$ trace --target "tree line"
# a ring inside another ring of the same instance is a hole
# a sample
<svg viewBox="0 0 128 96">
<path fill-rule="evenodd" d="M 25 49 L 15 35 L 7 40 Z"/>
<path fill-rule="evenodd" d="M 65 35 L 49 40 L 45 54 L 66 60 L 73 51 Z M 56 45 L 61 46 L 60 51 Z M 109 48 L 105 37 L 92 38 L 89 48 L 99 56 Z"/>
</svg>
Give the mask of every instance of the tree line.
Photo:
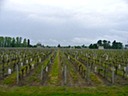
<svg viewBox="0 0 128 96">
<path fill-rule="evenodd" d="M 38 47 L 38 46 L 46 48 L 45 47 L 45 46 L 40 43 L 38 43 L 35 45 L 31 45 L 30 43 L 30 39 L 28 39 L 20 37 L 6 37 L 0 36 L 0 47 Z M 62 48 L 87 48 L 94 49 L 98 49 L 99 46 L 103 46 L 105 50 L 106 49 L 122 49 L 123 48 L 123 44 L 121 42 L 117 42 L 115 39 L 112 43 L 110 41 L 104 40 L 98 40 L 97 43 L 91 44 L 89 46 L 85 46 L 84 44 L 81 46 L 69 46 L 71 45 L 67 46 L 61 46 L 59 43 L 57 47 Z M 48 48 L 53 48 L 49 46 Z M 46 47 L 47 49 L 47 46 Z"/>
<path fill-rule="evenodd" d="M 31 47 L 30 42 L 30 40 L 25 38 L 24 39 L 21 37 L 5 37 L 1 36 L 0 39 L 0 47 Z"/>
<path fill-rule="evenodd" d="M 103 46 L 105 50 L 106 49 L 122 49 L 123 47 L 123 43 L 119 42 L 118 43 L 115 39 L 112 43 L 110 41 L 104 40 L 98 40 L 97 43 L 93 44 L 90 44 L 89 47 L 91 49 L 98 49 L 99 46 Z"/>
</svg>

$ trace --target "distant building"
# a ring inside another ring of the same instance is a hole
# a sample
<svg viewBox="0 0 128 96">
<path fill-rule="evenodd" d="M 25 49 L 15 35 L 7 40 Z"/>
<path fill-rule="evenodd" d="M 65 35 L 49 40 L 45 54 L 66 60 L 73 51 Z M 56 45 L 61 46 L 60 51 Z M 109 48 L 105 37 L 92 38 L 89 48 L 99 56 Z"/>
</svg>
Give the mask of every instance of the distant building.
<svg viewBox="0 0 128 96">
<path fill-rule="evenodd" d="M 104 46 L 98 46 L 98 49 L 103 50 L 104 48 Z"/>
<path fill-rule="evenodd" d="M 37 48 L 41 48 L 45 46 L 43 45 L 42 45 L 39 41 L 36 45 Z"/>
<path fill-rule="evenodd" d="M 128 44 L 126 44 L 125 47 L 125 49 L 128 49 Z"/>
<path fill-rule="evenodd" d="M 41 46 L 37 46 L 37 48 L 41 48 Z"/>
</svg>

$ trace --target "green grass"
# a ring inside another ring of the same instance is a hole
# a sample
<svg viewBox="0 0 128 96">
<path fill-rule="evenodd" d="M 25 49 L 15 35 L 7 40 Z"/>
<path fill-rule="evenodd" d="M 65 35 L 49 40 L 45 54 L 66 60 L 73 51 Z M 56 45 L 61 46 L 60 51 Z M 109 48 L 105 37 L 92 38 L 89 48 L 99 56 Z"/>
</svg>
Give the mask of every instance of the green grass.
<svg viewBox="0 0 128 96">
<path fill-rule="evenodd" d="M 52 87 L 48 86 L 44 87 L 40 86 L 30 86 L 16 87 L 0 86 L 0 96 L 128 96 L 128 86 L 113 86 L 107 87 L 109 86 L 92 87 Z"/>
<path fill-rule="evenodd" d="M 50 59 L 54 54 L 55 53 L 51 53 L 51 55 L 44 61 L 43 65 L 43 69 L 45 69 L 48 65 L 50 61 Z"/>
<path fill-rule="evenodd" d="M 97 77 L 96 74 L 95 74 L 91 72 L 90 75 L 90 77 L 92 81 L 93 82 L 98 85 L 101 84 L 103 84 L 103 82 L 104 81 L 100 80 L 101 79 Z"/>
<path fill-rule="evenodd" d="M 15 72 L 11 75 L 10 75 L 1 82 L 4 84 L 6 84 L 11 85 L 16 84 L 16 72 Z"/>
<path fill-rule="evenodd" d="M 49 83 L 55 85 L 57 85 L 59 82 L 59 62 L 60 64 L 59 59 L 59 50 L 58 50 L 55 58 L 54 63 L 52 67 L 52 69 L 49 75 L 50 78 Z"/>
</svg>

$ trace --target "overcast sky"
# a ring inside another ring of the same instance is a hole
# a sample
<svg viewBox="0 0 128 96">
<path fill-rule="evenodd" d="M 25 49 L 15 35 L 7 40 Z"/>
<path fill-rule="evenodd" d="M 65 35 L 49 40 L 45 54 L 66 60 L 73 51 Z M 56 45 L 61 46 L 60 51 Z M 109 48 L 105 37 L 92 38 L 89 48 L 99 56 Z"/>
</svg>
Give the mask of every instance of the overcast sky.
<svg viewBox="0 0 128 96">
<path fill-rule="evenodd" d="M 40 42 L 45 45 L 59 45 L 57 44 L 66 45 L 83 45 L 81 44 L 89 45 L 90 43 L 94 43 L 98 41 L 96 40 L 103 39 L 109 40 L 111 41 L 116 40 L 122 42 L 126 44 L 128 40 L 128 0 L 0 0 L 0 35 L 5 36 L 11 36 L 13 37 L 20 36 L 24 38 L 28 38 L 30 39 L 32 44 L 37 44 L 35 43 Z"/>
</svg>

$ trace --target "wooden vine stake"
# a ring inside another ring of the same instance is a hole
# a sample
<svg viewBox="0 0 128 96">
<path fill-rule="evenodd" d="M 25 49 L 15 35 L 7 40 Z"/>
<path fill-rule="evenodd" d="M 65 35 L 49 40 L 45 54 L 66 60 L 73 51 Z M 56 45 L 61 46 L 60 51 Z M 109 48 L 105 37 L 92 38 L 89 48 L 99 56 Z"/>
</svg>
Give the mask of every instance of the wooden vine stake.
<svg viewBox="0 0 128 96">
<path fill-rule="evenodd" d="M 16 67 L 17 71 L 17 84 L 19 84 L 19 67 L 17 63 Z"/>
<path fill-rule="evenodd" d="M 89 85 L 90 83 L 90 67 L 88 63 L 87 68 L 87 81 Z"/>
<path fill-rule="evenodd" d="M 41 80 L 43 80 L 43 66 L 42 64 L 41 75 Z"/>
<path fill-rule="evenodd" d="M 95 68 L 94 72 L 97 73 L 97 66 L 95 66 Z"/>
<path fill-rule="evenodd" d="M 126 78 L 128 78 L 128 66 L 127 64 L 126 71 Z"/>
<path fill-rule="evenodd" d="M 65 64 L 64 69 L 64 85 L 66 85 L 67 81 L 67 66 Z"/>
<path fill-rule="evenodd" d="M 115 69 L 116 68 L 112 67 L 112 84 L 116 83 L 115 82 Z"/>
<path fill-rule="evenodd" d="M 4 63 L 4 58 L 3 56 L 2 65 L 2 76 L 4 79 L 4 70 L 5 72 Z"/>
</svg>

